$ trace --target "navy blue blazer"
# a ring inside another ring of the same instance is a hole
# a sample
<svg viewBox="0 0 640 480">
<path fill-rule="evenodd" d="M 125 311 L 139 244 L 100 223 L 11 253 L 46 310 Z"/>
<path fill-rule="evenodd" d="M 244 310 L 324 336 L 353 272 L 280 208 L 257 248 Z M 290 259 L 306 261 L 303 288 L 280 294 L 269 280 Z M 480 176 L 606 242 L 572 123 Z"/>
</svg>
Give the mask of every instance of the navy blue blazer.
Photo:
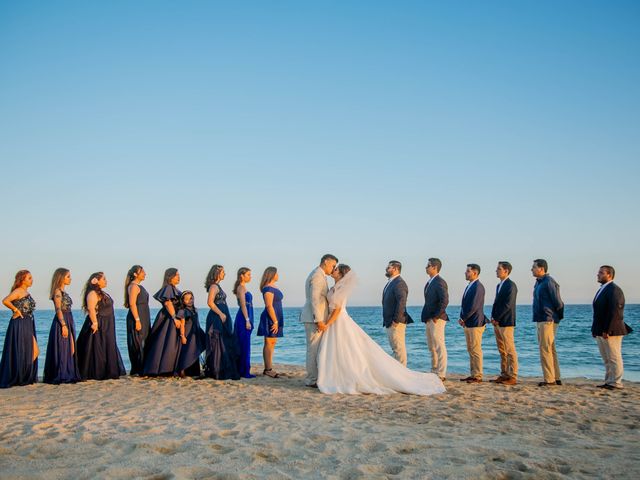
<svg viewBox="0 0 640 480">
<path fill-rule="evenodd" d="M 502 286 L 498 292 L 499 283 L 496 287 L 496 296 L 492 307 L 491 318 L 499 323 L 500 327 L 516 326 L 516 299 L 518 290 L 516 285 L 511 279 L 507 278 L 502 284 Z"/>
<path fill-rule="evenodd" d="M 619 286 L 614 283 L 609 283 L 593 301 L 593 320 L 591 332 L 594 337 L 601 336 L 604 332 L 611 336 L 621 336 L 630 333 L 631 329 L 624 322 L 624 312 L 625 298 L 623 293 Z"/>
<path fill-rule="evenodd" d="M 413 323 L 413 320 L 406 311 L 406 305 L 408 293 L 408 287 L 405 281 L 399 275 L 388 284 L 383 292 L 382 304 L 383 310 L 383 326 L 389 328 L 393 322 L 406 324 Z"/>
<path fill-rule="evenodd" d="M 537 279 L 534 286 L 533 303 L 533 322 L 550 322 L 559 323 L 563 317 L 564 311 L 564 304 L 560 296 L 559 285 L 549 274 Z"/>
<path fill-rule="evenodd" d="M 449 320 L 446 310 L 449 302 L 448 291 L 448 284 L 439 274 L 431 279 L 425 287 L 424 292 L 424 297 L 425 301 L 421 315 L 421 321 L 425 323 L 430 320 L 437 319 Z"/>
<path fill-rule="evenodd" d="M 467 328 L 478 327 L 484 326 L 488 321 L 488 320 L 483 311 L 485 295 L 485 291 L 484 287 L 478 279 L 467 290 L 466 295 L 463 296 L 461 307 L 460 317 Z"/>
</svg>

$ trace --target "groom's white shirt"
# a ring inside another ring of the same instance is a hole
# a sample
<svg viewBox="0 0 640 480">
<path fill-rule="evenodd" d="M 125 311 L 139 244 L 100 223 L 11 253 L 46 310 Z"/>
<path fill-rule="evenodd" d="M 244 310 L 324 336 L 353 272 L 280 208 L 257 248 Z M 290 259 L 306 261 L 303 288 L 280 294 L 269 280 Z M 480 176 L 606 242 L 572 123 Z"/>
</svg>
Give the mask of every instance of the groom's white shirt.
<svg viewBox="0 0 640 480">
<path fill-rule="evenodd" d="M 303 323 L 309 323 L 326 322 L 329 312 L 327 296 L 328 292 L 328 285 L 325 273 L 319 266 L 308 275 L 305 284 L 305 302 L 300 315 L 300 321 Z"/>
</svg>

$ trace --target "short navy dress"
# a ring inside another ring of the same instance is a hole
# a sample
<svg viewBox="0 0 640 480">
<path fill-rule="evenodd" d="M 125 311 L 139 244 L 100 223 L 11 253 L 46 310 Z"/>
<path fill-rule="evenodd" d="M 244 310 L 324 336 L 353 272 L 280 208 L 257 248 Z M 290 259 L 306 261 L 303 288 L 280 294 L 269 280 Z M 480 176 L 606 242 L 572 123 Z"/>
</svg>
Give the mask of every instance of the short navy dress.
<svg viewBox="0 0 640 480">
<path fill-rule="evenodd" d="M 273 322 L 268 313 L 266 306 L 261 315 L 257 335 L 272 338 L 276 338 L 283 337 L 284 320 L 282 303 L 283 293 L 275 287 L 266 286 L 262 288 L 263 298 L 266 293 L 273 293 L 273 300 L 272 304 L 278 321 L 278 330 L 275 334 L 271 332 L 271 327 L 273 326 Z"/>
</svg>

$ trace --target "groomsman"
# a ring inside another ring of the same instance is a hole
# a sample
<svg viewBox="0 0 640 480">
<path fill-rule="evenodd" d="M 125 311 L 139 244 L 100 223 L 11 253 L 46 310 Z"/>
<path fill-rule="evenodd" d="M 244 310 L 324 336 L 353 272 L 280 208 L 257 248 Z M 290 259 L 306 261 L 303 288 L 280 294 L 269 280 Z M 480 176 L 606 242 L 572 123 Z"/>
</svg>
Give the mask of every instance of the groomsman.
<svg viewBox="0 0 640 480">
<path fill-rule="evenodd" d="M 408 287 L 406 283 L 400 276 L 402 266 L 399 261 L 391 260 L 386 269 L 385 275 L 389 279 L 383 291 L 382 301 L 383 309 L 383 326 L 386 328 L 389 341 L 395 358 L 406 367 L 407 361 L 407 355 L 405 343 L 405 337 L 406 325 L 413 322 L 413 320 L 406 311 L 406 305 L 408 293 Z"/>
<path fill-rule="evenodd" d="M 492 381 L 508 385 L 513 385 L 517 384 L 518 362 L 514 339 L 514 333 L 516 321 L 516 308 L 517 286 L 509 277 L 513 267 L 509 262 L 501 261 L 497 265 L 496 275 L 500 281 L 496 288 L 496 294 L 491 315 L 491 321 L 493 325 L 497 346 L 500 356 L 500 363 L 501 371 L 500 376 Z"/>
<path fill-rule="evenodd" d="M 424 288 L 424 297 L 425 301 L 420 320 L 426 324 L 426 338 L 428 347 L 431 354 L 431 372 L 439 376 L 443 382 L 446 376 L 447 362 L 447 352 L 445 342 L 445 326 L 449 319 L 446 310 L 449 302 L 448 293 L 448 287 L 446 282 L 439 274 L 442 267 L 441 261 L 437 258 L 429 258 L 426 267 L 426 272 L 429 278 Z"/>
<path fill-rule="evenodd" d="M 481 383 L 483 375 L 483 366 L 482 337 L 486 324 L 488 320 L 483 311 L 485 295 L 485 291 L 484 287 L 478 279 L 480 274 L 480 266 L 476 264 L 468 264 L 465 273 L 465 277 L 468 283 L 463 294 L 460 315 L 459 324 L 464 327 L 467 348 L 470 358 L 470 376 L 460 380 L 470 383 Z"/>
<path fill-rule="evenodd" d="M 605 382 L 597 387 L 609 389 L 618 389 L 623 388 L 622 382 L 623 372 L 623 362 L 621 350 L 623 336 L 631 332 L 630 327 L 624 323 L 624 310 L 625 300 L 623 292 L 617 284 L 613 283 L 615 271 L 612 266 L 601 266 L 597 274 L 597 279 L 601 286 L 597 292 L 593 301 L 593 312 L 592 335 L 596 339 L 606 370 Z"/>
<path fill-rule="evenodd" d="M 533 297 L 533 321 L 536 322 L 541 364 L 544 380 L 537 385 L 542 387 L 546 386 L 561 385 L 559 364 L 556 349 L 555 339 L 558 326 L 564 314 L 564 304 L 561 298 L 559 284 L 547 273 L 548 265 L 545 259 L 535 259 L 531 271 L 536 280 Z"/>
</svg>

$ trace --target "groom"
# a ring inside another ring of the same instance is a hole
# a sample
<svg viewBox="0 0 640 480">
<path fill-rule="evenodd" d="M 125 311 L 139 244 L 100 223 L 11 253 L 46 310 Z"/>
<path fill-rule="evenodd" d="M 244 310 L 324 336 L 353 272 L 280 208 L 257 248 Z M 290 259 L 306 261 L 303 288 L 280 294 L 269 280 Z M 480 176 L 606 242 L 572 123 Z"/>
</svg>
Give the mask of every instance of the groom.
<svg viewBox="0 0 640 480">
<path fill-rule="evenodd" d="M 328 287 L 326 276 L 333 272 L 338 262 L 337 258 L 330 254 L 326 254 L 321 258 L 320 265 L 311 272 L 305 281 L 305 303 L 300 315 L 300 320 L 305 326 L 307 353 L 306 354 L 306 373 L 305 384 L 310 387 L 317 388 L 318 367 L 317 362 L 318 350 L 322 334 L 326 328 L 325 323 L 329 314 L 329 309 L 327 297 Z"/>
</svg>

